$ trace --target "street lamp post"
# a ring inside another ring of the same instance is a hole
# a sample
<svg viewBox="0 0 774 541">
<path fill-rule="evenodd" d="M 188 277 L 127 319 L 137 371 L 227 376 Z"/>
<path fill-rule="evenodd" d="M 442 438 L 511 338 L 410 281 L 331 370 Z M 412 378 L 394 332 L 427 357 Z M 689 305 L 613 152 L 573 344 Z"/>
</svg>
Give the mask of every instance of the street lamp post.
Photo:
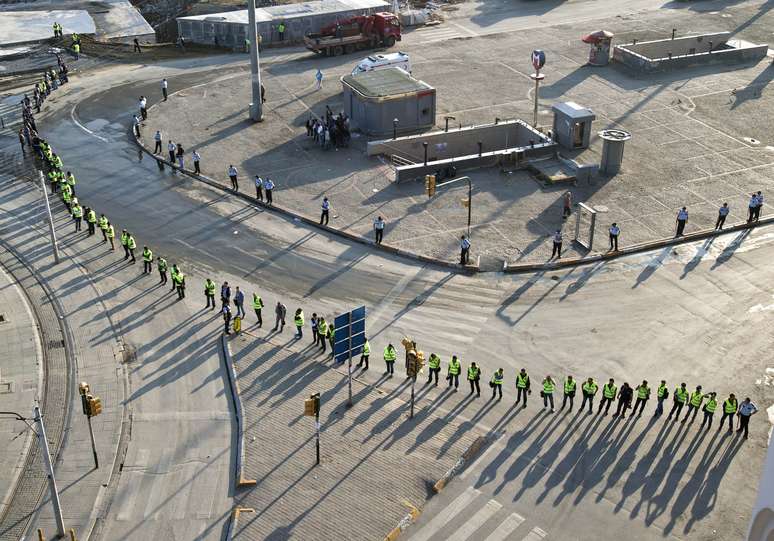
<svg viewBox="0 0 774 541">
<path fill-rule="evenodd" d="M 43 196 L 48 219 L 50 239 L 51 241 L 54 259 L 55 263 L 59 264 L 59 254 L 52 214 L 44 179 L 43 172 L 39 170 L 38 172 Z"/>
<path fill-rule="evenodd" d="M 262 111 L 261 80 L 260 75 L 259 52 L 256 21 L 256 5 L 255 0 L 249 0 L 248 4 L 249 36 L 250 45 L 248 53 L 250 57 L 252 94 L 252 102 L 250 105 L 250 118 L 254 121 L 259 122 L 263 120 Z"/>
<path fill-rule="evenodd" d="M 424 154 L 424 166 L 427 166 L 427 160 L 428 146 L 428 142 L 423 142 Z"/>
<path fill-rule="evenodd" d="M 448 132 L 449 128 L 449 120 L 456 120 L 456 117 L 452 116 L 446 116 L 444 117 L 445 121 L 445 132 Z"/>
<path fill-rule="evenodd" d="M 399 123 L 399 122 L 398 118 L 394 118 L 393 121 L 393 139 L 394 141 L 397 137 L 397 127 Z"/>
<path fill-rule="evenodd" d="M 23 421 L 37 436 L 43 458 L 50 489 L 50 498 L 53 506 L 54 516 L 57 527 L 58 537 L 65 538 L 65 529 L 62 510 L 57 487 L 46 434 L 39 406 L 35 405 L 33 409 L 33 417 L 31 420 L 40 425 L 38 430 L 28 423 L 28 419 L 15 412 L 0 412 L 0 416 L 12 416 L 17 420 Z"/>
</svg>

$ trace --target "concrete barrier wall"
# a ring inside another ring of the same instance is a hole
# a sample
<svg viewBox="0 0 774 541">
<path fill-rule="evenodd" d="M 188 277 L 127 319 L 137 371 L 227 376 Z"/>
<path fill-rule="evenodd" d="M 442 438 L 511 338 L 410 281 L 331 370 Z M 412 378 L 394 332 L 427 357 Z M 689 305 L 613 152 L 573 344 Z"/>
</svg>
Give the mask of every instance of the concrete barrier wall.
<svg viewBox="0 0 774 541">
<path fill-rule="evenodd" d="M 368 156 L 381 155 L 397 155 L 415 162 L 424 162 L 424 142 L 428 142 L 428 161 L 436 161 L 454 158 L 458 160 L 470 155 L 478 155 L 478 142 L 482 141 L 483 153 L 529 146 L 532 139 L 536 145 L 550 141 L 547 137 L 520 120 L 512 120 L 491 124 L 451 129 L 447 132 L 439 131 L 423 134 L 369 142 L 366 147 Z"/>
<path fill-rule="evenodd" d="M 673 56 L 686 55 L 694 48 L 695 53 L 708 51 L 711 41 L 713 50 L 720 48 L 731 36 L 731 32 L 720 32 L 718 33 L 697 35 L 667 39 L 641 42 L 617 46 L 651 59 L 655 59 L 665 57 L 671 52 Z"/>
<path fill-rule="evenodd" d="M 480 156 L 476 154 L 461 156 L 430 162 L 425 166 L 422 162 L 410 165 L 400 166 L 395 169 L 395 182 L 401 182 L 424 178 L 425 174 L 431 174 L 444 170 L 450 166 L 454 166 L 458 173 L 469 170 L 485 167 L 493 167 L 503 163 L 515 166 L 525 165 L 529 160 L 549 156 L 556 153 L 557 145 L 553 141 L 537 145 L 533 148 L 514 148 L 482 153 Z M 522 156 L 519 160 L 516 155 Z"/>
<path fill-rule="evenodd" d="M 724 49 L 705 53 L 667 58 L 649 59 L 620 47 L 615 47 L 613 56 L 614 60 L 636 71 L 647 72 L 665 71 L 698 66 L 726 64 L 741 64 L 757 62 L 766 56 L 769 46 L 764 44 L 752 47 Z"/>
</svg>

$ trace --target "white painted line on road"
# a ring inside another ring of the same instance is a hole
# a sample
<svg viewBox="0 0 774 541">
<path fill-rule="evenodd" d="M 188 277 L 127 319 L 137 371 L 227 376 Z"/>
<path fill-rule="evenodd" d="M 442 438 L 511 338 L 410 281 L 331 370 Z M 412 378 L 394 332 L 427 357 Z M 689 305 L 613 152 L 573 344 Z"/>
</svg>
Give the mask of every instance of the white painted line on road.
<svg viewBox="0 0 774 541">
<path fill-rule="evenodd" d="M 452 21 L 447 21 L 447 24 L 449 24 L 469 34 L 469 35 L 473 37 L 477 37 L 479 34 L 473 30 Z"/>
<path fill-rule="evenodd" d="M 116 518 L 119 521 L 127 521 L 131 517 L 135 502 L 140 492 L 140 486 L 144 477 L 150 453 L 149 449 L 138 449 L 135 463 L 131 465 L 131 470 L 123 470 L 122 477 L 127 477 L 127 483 L 124 485 L 123 490 L 119 490 L 119 494 L 124 496 L 124 501 Z"/>
<path fill-rule="evenodd" d="M 469 487 L 434 517 L 411 538 L 412 541 L 427 541 L 442 527 L 448 522 L 454 518 L 474 499 L 482 493 L 479 490 Z"/>
<path fill-rule="evenodd" d="M 83 125 L 77 120 L 75 115 L 75 111 L 77 107 L 80 102 L 74 104 L 70 112 L 71 119 L 77 126 L 87 133 L 96 138 L 104 142 L 110 142 L 105 138 L 96 134 L 91 130 L 87 128 Z"/>
<path fill-rule="evenodd" d="M 523 539 L 523 541 L 539 541 L 546 537 L 547 533 L 538 527 L 534 527 Z"/>
<path fill-rule="evenodd" d="M 173 449 L 162 449 L 163 454 L 154 475 L 154 479 L 150 490 L 147 494 L 148 501 L 144 511 L 143 517 L 146 519 L 151 516 L 156 520 L 162 504 L 164 492 L 163 487 L 167 485 L 170 477 L 166 475 L 169 471 L 173 456 Z"/>
<path fill-rule="evenodd" d="M 379 322 L 383 317 L 385 312 L 396 298 L 407 288 L 409 284 L 425 267 L 420 267 L 413 275 L 409 273 L 404 275 L 390 290 L 379 304 L 373 309 L 369 318 L 369 326 L 372 328 L 376 328 Z M 369 336 L 369 338 L 373 338 L 378 332 Z"/>
<path fill-rule="evenodd" d="M 487 537 L 485 541 L 503 541 L 509 537 L 525 520 L 525 518 L 515 512 L 510 515 Z"/>
<path fill-rule="evenodd" d="M 491 499 L 471 517 L 467 519 L 463 525 L 447 538 L 447 541 L 466 541 L 472 535 L 490 518 L 503 507 L 495 500 Z"/>
</svg>

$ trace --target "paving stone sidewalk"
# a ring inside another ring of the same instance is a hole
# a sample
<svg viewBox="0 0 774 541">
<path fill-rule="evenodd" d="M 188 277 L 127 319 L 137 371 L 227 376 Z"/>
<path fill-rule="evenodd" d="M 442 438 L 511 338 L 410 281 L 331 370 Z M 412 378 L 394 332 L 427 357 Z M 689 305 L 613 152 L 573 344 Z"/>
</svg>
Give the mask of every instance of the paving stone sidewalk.
<svg viewBox="0 0 774 541">
<path fill-rule="evenodd" d="M 676 210 L 687 204 L 690 215 L 686 232 L 712 227 L 722 201 L 731 205 L 730 224 L 744 219 L 750 192 L 774 187 L 774 145 L 758 111 L 774 109 L 774 94 L 762 85 L 770 78 L 768 61 L 723 70 L 699 68 L 640 79 L 613 67 L 587 67 L 587 48 L 566 39 L 582 31 L 570 24 L 480 38 L 404 47 L 412 56 L 413 74 L 438 88 L 437 126 L 448 114 L 464 125 L 492 122 L 495 117 L 531 119 L 532 103 L 528 66 L 497 60 L 501 58 L 527 58 L 537 44 L 552 58 L 540 96 L 540 123 L 550 129 L 553 103 L 572 100 L 596 112 L 590 150 L 564 153 L 582 163 L 600 163 L 601 143 L 595 132 L 608 126 L 629 130 L 634 135 L 626 147 L 623 171 L 615 177 L 601 177 L 590 183 L 544 185 L 525 171 L 503 172 L 496 168 L 473 171 L 473 256 L 481 255 L 483 269 L 500 269 L 503 259 L 511 263 L 544 262 L 551 256 L 551 233 L 563 229 L 567 256 L 583 255 L 572 243 L 576 215 L 562 221 L 562 196 L 569 188 L 575 202 L 583 201 L 598 209 L 595 250 L 606 251 L 609 224 L 614 221 L 620 225 L 622 246 L 674 235 Z M 459 236 L 466 232 L 465 187 L 443 190 L 429 202 L 419 181 L 395 185 L 388 161 L 364 156 L 365 137 L 356 137 L 348 148 L 323 151 L 306 135 L 303 125 L 311 114 L 323 115 L 327 105 L 335 112 L 342 108 L 340 76 L 347 73 L 356 59 L 340 57 L 332 59 L 306 58 L 267 67 L 262 75 L 267 91 L 264 122 L 255 125 L 245 118 L 250 89 L 247 77 L 222 80 L 175 92 L 168 102 L 153 106 L 143 127 L 143 142 L 152 150 L 155 129 L 163 131 L 165 156 L 168 139 L 181 142 L 187 151 L 200 150 L 203 173 L 229 186 L 227 169 L 232 163 L 240 170 L 240 190 L 252 195 L 254 174 L 271 177 L 276 182 L 275 203 L 317 221 L 323 195 L 332 202 L 331 227 L 372 239 L 372 223 L 378 214 L 387 220 L 385 242 L 399 248 L 448 261 L 457 259 Z M 717 28 L 720 20 L 710 14 L 672 11 L 649 15 L 650 28 L 644 29 L 640 21 L 615 18 L 595 21 L 592 26 L 612 30 L 619 42 L 667 37 L 656 28 Z M 752 14 L 742 7 L 727 12 L 719 29 L 733 30 Z M 766 41 L 757 24 L 740 32 L 744 39 Z M 325 73 L 323 88 L 316 92 L 312 75 L 319 66 Z"/>
<path fill-rule="evenodd" d="M 237 495 L 238 504 L 256 509 L 240 518 L 236 539 L 315 539 L 319 540 L 364 539 L 381 539 L 409 512 L 409 504 L 420 508 L 432 492 L 432 486 L 458 459 L 479 434 L 473 429 L 459 435 L 456 422 L 438 422 L 436 415 L 427 413 L 418 402 L 414 420 L 408 418 L 408 381 L 396 375 L 397 387 L 387 393 L 353 380 L 353 408 L 346 409 L 347 393 L 346 371 L 334 370 L 316 360 L 307 338 L 296 344 L 286 328 L 284 335 L 271 335 L 267 340 L 245 333 L 231 339 L 230 346 L 236 366 L 245 412 L 245 477 L 258 480 L 258 485 Z M 321 392 L 321 466 L 315 466 L 314 417 L 303 417 L 304 399 L 316 392 Z"/>
<path fill-rule="evenodd" d="M 36 398 L 41 394 L 43 364 L 41 342 L 38 324 L 21 286 L 7 268 L 0 266 L 0 410 L 17 412 L 24 416 L 30 416 Z M 16 482 L 24 467 L 30 446 L 37 444 L 31 431 L 22 423 L 9 418 L 4 418 L 0 424 L 0 439 L 3 443 L 0 452 L 0 517 L 4 513 L 10 501 Z M 5 258 L 3 253 L 0 257 L 0 264 Z"/>
</svg>

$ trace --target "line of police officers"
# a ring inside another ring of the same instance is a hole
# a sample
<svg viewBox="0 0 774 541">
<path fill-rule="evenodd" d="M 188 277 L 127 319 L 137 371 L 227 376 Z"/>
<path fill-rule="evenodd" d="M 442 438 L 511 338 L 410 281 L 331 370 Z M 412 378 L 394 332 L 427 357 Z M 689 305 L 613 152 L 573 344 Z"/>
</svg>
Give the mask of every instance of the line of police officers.
<svg viewBox="0 0 774 541">
<path fill-rule="evenodd" d="M 744 413 L 756 409 L 747 397 L 741 406 L 751 405 L 742 409 L 736 397 L 732 392 L 721 404 L 715 391 L 704 393 L 700 384 L 691 392 L 683 382 L 673 391 L 672 406 L 666 419 L 678 420 L 685 407 L 686 411 L 681 421 L 693 423 L 699 411 L 704 412 L 700 428 L 711 429 L 715 411 L 719 408 L 723 413 L 718 427 L 719 431 L 728 418 L 728 432 L 733 430 L 734 415 L 740 416 L 740 431 L 744 428 L 747 436 L 746 426 L 750 417 Z M 647 380 L 633 388 L 626 382 L 619 389 L 612 377 L 601 386 L 590 376 L 580 384 L 582 400 L 578 413 L 587 408 L 588 415 L 593 415 L 594 401 L 598 394 L 600 398 L 596 414 L 608 415 L 612 403 L 618 401 L 614 417 L 625 418 L 627 410 L 631 409 L 631 415 L 641 417 L 652 394 L 652 390 Z M 572 411 L 579 382 L 568 374 L 561 387 L 548 375 L 543 378 L 540 387 L 540 394 L 543 400 L 543 408 L 555 412 L 554 394 L 562 391 L 562 403 L 560 411 L 567 407 Z M 527 407 L 528 396 L 532 393 L 531 379 L 523 367 L 516 375 L 516 405 L 521 403 L 523 408 Z M 459 376 L 463 372 L 461 362 L 454 354 L 448 363 L 446 377 L 449 388 L 454 387 L 455 393 L 459 386 Z M 473 361 L 467 368 L 466 374 L 470 389 L 469 396 L 475 394 L 480 398 L 480 386 L 481 368 Z M 432 352 L 427 362 L 428 376 L 426 383 L 438 386 L 441 369 L 441 358 Z M 670 394 L 666 380 L 662 380 L 655 390 L 656 406 L 653 417 L 661 417 L 664 412 L 664 403 Z M 503 399 L 502 387 L 505 379 L 503 367 L 493 373 L 489 383 L 492 390 L 491 399 Z M 394 373 L 394 364 L 398 354 L 392 344 L 387 344 L 383 354 L 387 368 L 385 374 L 391 377 Z M 365 363 L 367 368 L 367 355 L 364 350 Z"/>
</svg>

